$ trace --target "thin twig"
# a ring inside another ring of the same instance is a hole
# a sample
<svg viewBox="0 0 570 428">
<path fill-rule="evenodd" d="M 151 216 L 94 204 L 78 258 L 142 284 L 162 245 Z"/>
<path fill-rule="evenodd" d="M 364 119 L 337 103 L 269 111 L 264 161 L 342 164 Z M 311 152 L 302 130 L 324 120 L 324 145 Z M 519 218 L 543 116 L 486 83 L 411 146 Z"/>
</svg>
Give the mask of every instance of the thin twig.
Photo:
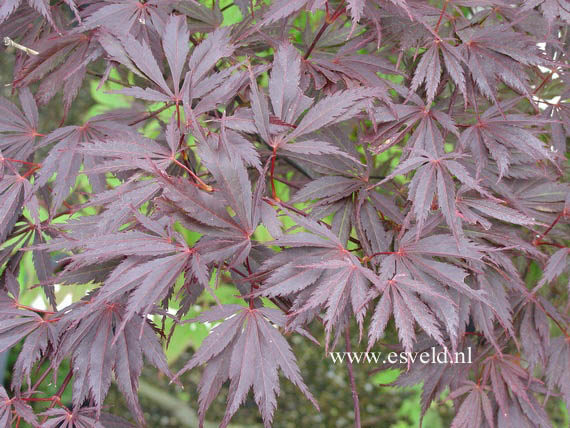
<svg viewBox="0 0 570 428">
<path fill-rule="evenodd" d="M 52 366 L 50 365 L 42 374 L 31 388 L 32 391 L 36 391 L 44 380 L 45 380 L 48 375 L 51 371 L 52 370 Z"/>
<path fill-rule="evenodd" d="M 9 37 L 4 37 L 3 41 L 5 46 L 8 47 L 13 47 L 26 53 L 26 54 L 35 56 L 39 55 L 39 52 L 22 45 L 15 42 Z"/>
<path fill-rule="evenodd" d="M 20 309 L 23 309 L 39 313 L 47 315 L 52 315 L 56 312 L 39 309 L 29 306 L 16 303 L 16 307 Z"/>
<path fill-rule="evenodd" d="M 277 146 L 274 146 L 271 158 L 270 178 L 272 191 L 272 195 L 273 199 L 279 201 L 278 196 L 277 198 L 276 192 L 274 176 L 275 165 L 276 157 Z"/>
<path fill-rule="evenodd" d="M 150 112 L 147 113 L 142 117 L 128 124 L 129 126 L 133 126 L 139 123 L 154 117 L 156 116 L 167 109 L 171 107 L 171 103 L 166 103 L 164 106 L 157 110 Z"/>
<path fill-rule="evenodd" d="M 300 189 L 302 187 L 289 181 L 284 179 L 277 176 L 273 176 L 275 180 L 295 189 L 296 190 Z"/>
<path fill-rule="evenodd" d="M 284 160 L 284 161 L 303 175 L 308 178 L 312 180 L 313 176 L 302 166 L 295 161 L 295 160 L 291 159 L 285 155 L 280 154 L 280 159 Z M 267 147 L 271 148 L 272 149 L 270 145 L 266 143 Z"/>
<path fill-rule="evenodd" d="M 107 77 L 106 80 L 107 81 L 118 84 L 124 87 L 130 87 L 131 85 L 121 81 L 120 80 L 109 77 Z M 104 76 L 103 74 L 95 72 L 91 70 L 87 70 L 86 73 L 92 76 L 99 78 L 103 78 Z"/>
<path fill-rule="evenodd" d="M 330 24 L 334 23 L 335 21 L 346 9 L 344 5 L 345 0 L 342 0 L 337 9 L 333 12 L 332 16 L 328 17 L 328 8 L 327 10 L 327 15 L 324 22 L 307 51 L 303 57 L 306 61 L 316 46 L 317 42 L 319 41 L 323 34 Z M 326 6 L 328 7 L 328 2 Z"/>
<path fill-rule="evenodd" d="M 37 170 L 41 168 L 41 166 L 37 166 L 33 167 L 20 177 L 23 179 L 27 178 L 28 177 L 34 173 Z"/>
<path fill-rule="evenodd" d="M 568 248 L 570 247 L 561 244 L 548 242 L 541 241 L 537 241 L 535 244 L 536 246 L 543 245 L 553 246 L 559 248 Z"/>
<path fill-rule="evenodd" d="M 199 188 L 208 192 L 210 192 L 214 191 L 213 187 L 207 184 L 201 179 L 190 169 L 185 165 L 179 161 L 173 156 L 171 159 L 173 162 L 182 168 L 189 173 L 190 176 L 196 181 L 195 186 Z"/>
<path fill-rule="evenodd" d="M 448 4 L 449 2 L 449 0 L 445 0 L 437 23 L 435 28 L 434 31 L 437 34 L 444 15 Z"/>
<path fill-rule="evenodd" d="M 349 358 L 346 359 L 348 374 L 352 392 L 352 397 L 354 405 L 355 428 L 361 428 L 361 421 L 360 412 L 359 399 L 354 376 L 352 362 Z M 345 337 L 346 351 L 349 356 L 351 352 L 350 334 L 349 325 L 345 329 Z"/>
<path fill-rule="evenodd" d="M 564 211 L 560 212 L 551 225 L 539 236 L 534 240 L 534 245 L 538 245 L 538 241 L 539 242 L 551 231 L 561 218 L 565 215 L 565 211 L 563 210 Z"/>
<path fill-rule="evenodd" d="M 234 4 L 233 2 L 229 4 L 220 9 L 220 12 L 223 12 L 233 6 L 235 6 L 235 2 Z"/>
<path fill-rule="evenodd" d="M 0 156 L 0 162 L 7 161 L 28 165 L 36 167 L 41 167 L 41 163 L 37 163 L 25 161 L 10 158 L 2 157 Z M 43 134 L 39 134 L 37 135 L 43 136 Z"/>
<path fill-rule="evenodd" d="M 73 376 L 73 368 L 70 369 L 68 373 L 57 392 L 51 397 L 51 403 L 48 410 L 52 408 L 57 404 L 63 406 L 61 402 L 61 397 L 71 380 Z M 41 423 L 43 425 L 49 416 L 47 414 L 43 419 Z"/>
</svg>

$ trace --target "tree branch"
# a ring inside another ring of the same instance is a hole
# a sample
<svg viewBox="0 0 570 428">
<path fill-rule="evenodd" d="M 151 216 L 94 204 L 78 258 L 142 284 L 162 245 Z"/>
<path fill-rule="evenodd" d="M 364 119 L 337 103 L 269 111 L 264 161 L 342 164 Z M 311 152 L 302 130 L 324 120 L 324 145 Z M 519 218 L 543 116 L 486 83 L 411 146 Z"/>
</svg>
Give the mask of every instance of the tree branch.
<svg viewBox="0 0 570 428">
<path fill-rule="evenodd" d="M 346 359 L 348 374 L 352 392 L 352 397 L 354 405 L 355 428 L 361 428 L 361 419 L 360 414 L 359 399 L 354 376 L 352 363 L 350 359 Z M 350 332 L 349 325 L 345 329 L 345 334 L 346 352 L 350 354 L 351 353 Z"/>
</svg>

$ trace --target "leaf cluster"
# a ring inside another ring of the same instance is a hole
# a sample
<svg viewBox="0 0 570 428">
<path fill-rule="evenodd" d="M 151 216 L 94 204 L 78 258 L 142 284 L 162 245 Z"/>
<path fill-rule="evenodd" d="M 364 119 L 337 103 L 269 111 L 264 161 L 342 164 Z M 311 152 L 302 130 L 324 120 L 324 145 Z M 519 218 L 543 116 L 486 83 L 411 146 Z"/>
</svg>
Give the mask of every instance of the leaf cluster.
<svg viewBox="0 0 570 428">
<path fill-rule="evenodd" d="M 394 385 L 423 384 L 422 412 L 447 389 L 457 411 L 451 427 L 548 427 L 552 424 L 544 408 L 549 397 L 570 404 L 570 347 L 568 303 L 570 193 L 567 150 L 570 125 L 567 42 L 570 7 L 565 0 L 443 0 L 276 0 L 270 3 L 237 1 L 228 6 L 243 18 L 228 26 L 218 2 L 140 0 L 66 0 L 50 6 L 48 0 L 4 0 L 0 6 L 0 35 L 16 59 L 11 87 L 18 100 L 0 99 L 0 353 L 23 341 L 9 392 L 0 386 L 0 428 L 25 421 L 34 426 L 97 427 L 114 418 L 102 410 L 114 378 L 138 426 L 146 424 L 136 391 L 144 363 L 149 363 L 177 383 L 181 373 L 203 365 L 198 412 L 203 425 L 208 407 L 227 384 L 227 409 L 220 426 L 226 427 L 251 390 L 265 425 L 271 426 L 283 375 L 319 409 L 318 401 L 304 383 L 286 335 L 299 335 L 328 352 L 362 342 L 371 351 L 394 325 L 399 339 L 391 348 L 413 353 L 432 348 L 471 352 L 473 360 L 464 366 L 408 364 Z M 103 92 L 112 81 L 115 94 L 130 97 L 133 105 L 71 123 L 66 118 L 78 93 L 94 79 Z M 217 324 L 179 373 L 170 373 L 162 345 L 189 323 Z M 23 305 L 17 278 L 26 253 L 31 253 L 37 279 L 50 305 L 45 309 Z M 231 284 L 242 305 L 219 302 L 188 321 L 188 314 L 203 293 L 215 295 L 217 284 Z M 41 398 L 42 381 L 58 371 L 65 360 L 71 368 L 57 395 Z M 91 284 L 89 293 L 67 304 L 56 297 L 56 288 Z M 39 120 L 60 93 L 64 114 L 59 124 Z M 357 385 L 352 382 L 356 426 L 360 426 Z M 46 360 L 50 365 L 37 383 L 30 376 Z M 37 415 L 30 403 L 49 400 L 49 408 Z M 314 338 L 309 332 L 316 323 L 324 326 L 324 337 Z M 61 392 L 72 389 L 73 403 L 61 403 Z M 528 274 L 535 265 L 544 269 L 539 279 Z M 350 325 L 357 325 L 360 337 L 350 337 Z"/>
</svg>

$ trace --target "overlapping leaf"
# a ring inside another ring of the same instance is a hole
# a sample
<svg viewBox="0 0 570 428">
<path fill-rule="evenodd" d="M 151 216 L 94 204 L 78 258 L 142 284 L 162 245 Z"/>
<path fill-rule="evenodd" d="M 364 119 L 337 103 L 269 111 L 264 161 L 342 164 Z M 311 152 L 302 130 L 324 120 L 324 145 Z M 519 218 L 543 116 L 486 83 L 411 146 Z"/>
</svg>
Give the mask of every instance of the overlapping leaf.
<svg viewBox="0 0 570 428">
<path fill-rule="evenodd" d="M 103 117 L 99 118 L 95 117 L 80 126 L 67 126 L 54 131 L 42 139 L 41 146 L 45 146 L 56 143 L 42 164 L 35 187 L 44 187 L 55 173 L 56 177 L 53 182 L 51 206 L 52 215 L 67 197 L 71 189 L 75 184 L 77 176 L 83 163 L 87 165 L 94 165 L 95 159 L 88 155 L 83 155 L 78 149 L 85 144 L 89 145 L 96 141 L 100 141 L 110 134 L 127 132 L 126 127 L 116 123 L 106 121 Z M 103 182 L 97 174 L 89 174 L 90 181 L 96 189 L 102 190 Z"/>
<path fill-rule="evenodd" d="M 278 370 L 302 391 L 305 396 L 318 408 L 317 403 L 303 382 L 292 351 L 284 337 L 273 326 L 283 326 L 285 318 L 279 311 L 272 309 L 247 308 L 237 305 L 226 305 L 202 314 L 192 321 L 213 321 L 224 319 L 222 323 L 215 327 L 192 358 L 176 376 L 199 365 L 207 364 L 200 385 L 199 412 L 201 423 L 203 423 L 206 411 L 226 380 L 230 380 L 229 392 L 226 413 L 220 426 L 226 427 L 238 409 L 243 403 L 250 389 L 253 389 L 255 401 L 259 408 L 266 427 L 270 426 L 276 406 L 276 398 L 279 392 Z"/>
<path fill-rule="evenodd" d="M 20 418 L 32 425 L 38 425 L 38 420 L 36 415 L 35 415 L 31 406 L 19 397 L 9 397 L 4 387 L 0 385 L 0 427 L 5 428 L 12 428 L 13 413 L 19 418 Z"/>
<path fill-rule="evenodd" d="M 2 117 L 0 120 L 0 132 L 2 132 L 2 139 L 0 142 L 0 149 L 3 155 L 7 157 L 19 160 L 27 160 L 32 152 L 36 149 L 35 144 L 39 135 L 38 129 L 38 112 L 36 104 L 31 93 L 28 88 L 24 88 L 19 92 L 20 103 L 22 107 L 22 112 L 13 104 L 4 98 L 0 98 L 0 109 L 2 112 Z"/>
<path fill-rule="evenodd" d="M 295 326 L 295 320 L 313 317 L 317 310 L 325 309 L 325 324 L 327 335 L 327 346 L 334 327 L 338 332 L 342 330 L 350 315 L 354 314 L 361 328 L 367 306 L 366 295 L 371 281 L 377 281 L 377 277 L 372 271 L 361 265 L 360 261 L 346 251 L 337 236 L 323 226 L 311 220 L 300 218 L 290 213 L 293 218 L 313 233 L 301 232 L 290 235 L 285 235 L 274 241 L 275 245 L 289 248 L 267 262 L 266 267 L 272 267 L 273 273 L 265 280 L 264 285 L 256 294 L 270 297 L 275 296 L 295 296 L 291 320 Z"/>
<path fill-rule="evenodd" d="M 321 0 L 251 4 L 238 0 L 242 20 L 231 26 L 219 5 L 185 1 L 89 0 L 76 8 L 72 0 L 51 4 L 39 0 L 25 4 L 12 0 L 0 6 L 0 30 L 15 59 L 13 87 L 19 90 L 21 108 L 2 100 L 0 191 L 0 320 L 0 351 L 21 343 L 10 393 L 0 388 L 0 426 L 20 419 L 40 425 L 27 403 L 43 392 L 22 389 L 43 358 L 57 369 L 69 358 L 73 407 L 68 410 L 54 399 L 43 426 L 121 426 L 129 424 L 101 413 L 113 376 L 138 426 L 145 424 L 136 393 L 144 359 L 169 374 L 158 338 L 185 327 L 181 319 L 197 306 L 213 280 L 234 287 L 244 305 L 222 305 L 192 320 L 206 324 L 221 320 L 182 371 L 206 365 L 199 388 L 200 421 L 227 381 L 229 388 L 225 427 L 252 390 L 266 427 L 271 425 L 279 392 L 278 369 L 314 401 L 301 379 L 293 353 L 278 328 L 312 338 L 304 328 L 324 323 L 325 350 L 338 346 L 340 334 L 356 324 L 371 346 L 398 335 L 394 349 L 411 352 L 445 349 L 473 353 L 473 360 L 465 364 L 395 364 L 404 372 L 395 384 L 405 386 L 423 383 L 422 414 L 448 388 L 457 411 L 452 426 L 549 426 L 542 396 L 568 399 L 566 289 L 558 284 L 568 270 L 567 223 L 570 198 L 564 167 L 569 122 L 563 1 L 535 0 L 523 4 L 484 0 L 444 2 L 351 0 L 327 5 Z M 41 121 L 30 88 L 41 106 L 62 89 L 64 116 L 79 90 L 94 89 L 88 75 L 109 83 L 116 92 L 137 98 L 125 109 L 101 101 L 110 111 L 79 126 L 70 121 L 93 113 L 76 110 L 57 127 L 49 110 Z M 21 306 L 17 276 L 29 278 L 24 256 L 30 250 L 36 275 L 54 309 L 62 304 L 53 292 L 54 285 L 88 284 L 89 294 L 55 313 Z M 52 131 L 36 146 L 39 123 Z M 174 320 L 156 329 L 147 316 Z M 280 311 L 265 308 L 268 298 Z M 267 244 L 266 229 L 276 240 Z M 75 181 L 81 171 L 90 179 Z"/>
<path fill-rule="evenodd" d="M 50 34 L 43 38 L 34 47 L 40 54 L 33 56 L 14 78 L 14 87 L 26 87 L 34 82 L 41 81 L 36 97 L 41 104 L 46 104 L 58 91 L 63 90 L 63 97 L 64 113 L 68 113 L 72 102 L 78 94 L 86 74 L 87 65 L 101 57 L 103 50 L 94 33 L 79 34 L 70 32 L 69 33 L 55 38 Z"/>
<path fill-rule="evenodd" d="M 145 321 L 132 320 L 125 323 L 124 315 L 125 311 L 124 304 L 114 303 L 86 313 L 85 306 L 78 308 L 79 314 L 71 311 L 62 317 L 60 343 L 53 365 L 59 367 L 63 358 L 70 354 L 73 365 L 74 380 L 73 387 L 73 402 L 75 406 L 81 405 L 86 398 L 92 399 L 96 407 L 91 417 L 100 414 L 102 403 L 110 387 L 113 371 L 118 385 L 126 400 L 127 404 L 139 422 L 142 423 L 143 417 L 137 395 L 138 381 L 143 365 L 143 354 L 147 361 L 164 373 L 170 375 L 162 348 L 150 324 Z M 121 324 L 125 324 L 124 329 L 118 330 Z"/>
<path fill-rule="evenodd" d="M 482 94 L 497 103 L 497 86 L 499 80 L 531 99 L 530 90 L 524 68 L 525 65 L 541 65 L 545 64 L 544 58 L 540 54 L 536 46 L 531 39 L 513 31 L 508 24 L 476 29 L 469 28 L 458 33 L 464 43 L 459 48 L 470 71 L 472 77 Z"/>
<path fill-rule="evenodd" d="M 417 125 L 415 131 L 405 144 L 407 148 L 426 152 L 435 157 L 441 156 L 444 152 L 444 140 L 438 124 L 447 132 L 456 135 L 460 135 L 452 118 L 444 112 L 434 109 L 429 109 L 417 95 L 405 92 L 414 105 L 404 104 L 377 108 L 374 117 L 375 123 L 384 124 L 380 126 L 374 136 L 370 138 L 373 150 L 377 154 L 381 153 L 398 144 L 407 135 L 411 128 Z"/>
<path fill-rule="evenodd" d="M 479 161 L 477 166 L 479 171 L 489 162 L 489 158 L 493 159 L 497 166 L 500 178 L 509 171 L 509 165 L 513 156 L 513 152 L 520 152 L 533 161 L 552 160 L 552 153 L 548 151 L 543 142 L 534 135 L 532 130 L 526 127 L 536 124 L 536 119 L 527 116 L 515 115 L 504 118 L 500 116 L 498 108 L 492 107 L 480 116 L 478 123 L 465 129 L 461 135 L 460 143 L 464 147 L 468 148 Z"/>
</svg>

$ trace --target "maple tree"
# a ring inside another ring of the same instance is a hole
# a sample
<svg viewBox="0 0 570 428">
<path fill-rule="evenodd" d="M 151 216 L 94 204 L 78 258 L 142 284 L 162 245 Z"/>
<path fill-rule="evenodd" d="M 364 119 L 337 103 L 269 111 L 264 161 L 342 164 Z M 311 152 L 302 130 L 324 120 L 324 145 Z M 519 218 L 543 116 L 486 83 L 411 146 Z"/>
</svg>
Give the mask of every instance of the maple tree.
<svg viewBox="0 0 570 428">
<path fill-rule="evenodd" d="M 566 0 L 314 0 L 236 1 L 221 9 L 219 2 L 139 0 L 4 0 L 0 6 L 0 34 L 14 59 L 11 100 L 0 97 L 0 353 L 22 343 L 10 388 L 0 387 L 0 426 L 84 427 L 129 426 L 103 408 L 113 378 L 139 427 L 146 424 L 136 391 L 144 363 L 149 363 L 177 384 L 182 373 L 203 366 L 197 411 L 202 424 L 211 403 L 227 385 L 227 409 L 220 426 L 226 427 L 251 391 L 266 427 L 272 425 L 281 376 L 289 379 L 319 410 L 318 399 L 306 386 L 287 337 L 298 334 L 325 352 L 378 346 L 393 323 L 400 341 L 390 348 L 413 352 L 435 347 L 456 352 L 471 348 L 474 359 L 467 365 L 407 365 L 392 386 L 422 385 L 422 413 L 441 396 L 453 402 L 457 413 L 451 427 L 551 427 L 545 407 L 548 399 L 570 403 L 570 340 L 568 301 L 570 254 L 570 199 L 567 146 L 570 123 L 567 45 L 570 6 Z M 216 324 L 181 371 L 172 373 L 163 350 L 174 330 L 191 323 Z M 128 108 L 112 109 L 74 124 L 67 118 L 81 89 L 94 80 L 103 91 L 132 100 Z M 50 305 L 46 310 L 21 303 L 18 277 L 25 254 L 31 254 L 37 281 Z M 57 300 L 56 287 L 74 287 L 90 283 L 88 294 L 68 304 Z M 221 281 L 233 285 L 242 305 L 219 301 L 214 290 Z M 64 114 L 59 124 L 40 120 L 55 96 L 60 96 Z M 61 371 L 65 361 L 69 370 L 54 396 L 42 394 L 45 380 Z M 189 311 L 204 292 L 213 295 L 217 303 L 190 320 Z M 359 400 L 351 363 L 347 363 L 354 404 L 355 426 L 360 426 Z M 241 21 L 225 26 L 223 13 L 230 7 L 239 10 Z M 324 336 L 315 338 L 310 331 L 315 324 L 324 326 Z M 34 383 L 31 375 L 47 360 L 49 364 Z M 37 414 L 31 404 L 49 402 L 49 408 Z M 60 400 L 65 390 L 72 390 L 72 404 Z"/>
</svg>

